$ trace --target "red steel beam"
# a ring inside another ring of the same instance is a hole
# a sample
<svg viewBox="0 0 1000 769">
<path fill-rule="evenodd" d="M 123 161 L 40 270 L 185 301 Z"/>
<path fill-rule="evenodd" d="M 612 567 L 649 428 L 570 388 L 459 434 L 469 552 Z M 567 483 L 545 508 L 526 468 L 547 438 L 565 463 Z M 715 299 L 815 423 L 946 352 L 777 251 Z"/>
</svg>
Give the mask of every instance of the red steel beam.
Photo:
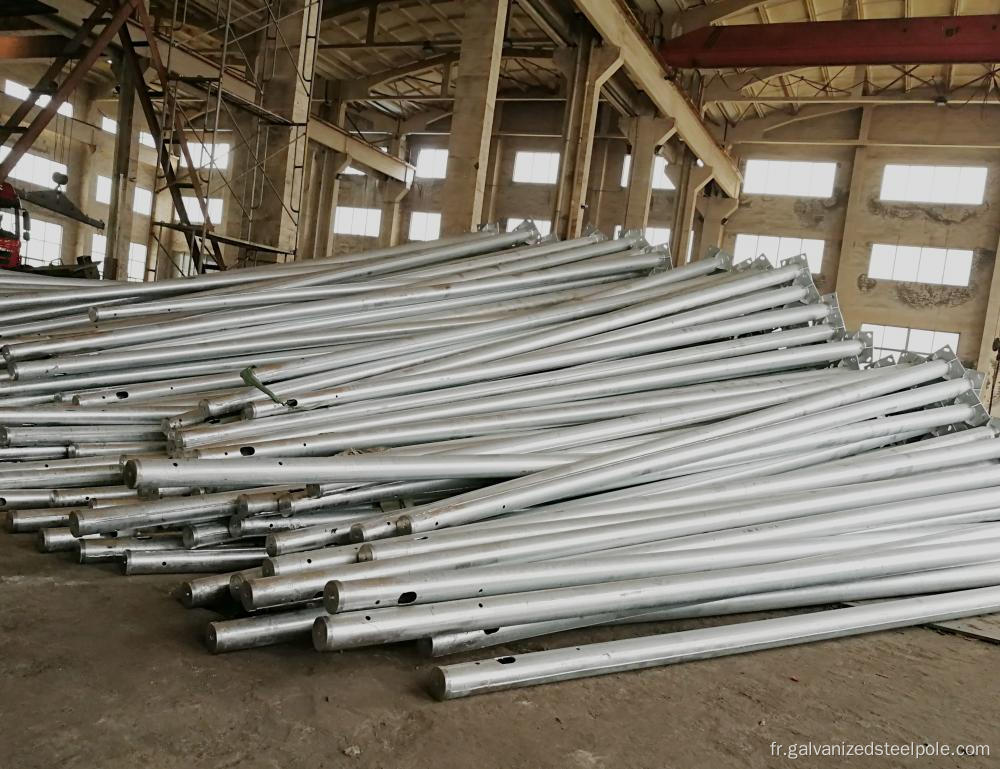
<svg viewBox="0 0 1000 769">
<path fill-rule="evenodd" d="M 1000 15 L 967 16 L 714 26 L 698 29 L 663 43 L 658 52 L 666 66 L 677 68 L 720 68 L 782 66 L 824 66 L 847 65 L 988 63 L 1000 61 Z"/>
</svg>

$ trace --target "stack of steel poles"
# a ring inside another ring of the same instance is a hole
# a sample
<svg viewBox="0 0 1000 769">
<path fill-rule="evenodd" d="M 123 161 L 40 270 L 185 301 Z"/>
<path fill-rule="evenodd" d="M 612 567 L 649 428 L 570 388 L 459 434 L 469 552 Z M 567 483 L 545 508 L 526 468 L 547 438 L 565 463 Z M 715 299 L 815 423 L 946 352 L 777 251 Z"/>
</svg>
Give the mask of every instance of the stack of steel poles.
<svg viewBox="0 0 1000 769">
<path fill-rule="evenodd" d="M 0 278 L 0 311 L 9 375 L 0 382 L 1 495 L 14 531 L 37 531 L 42 549 L 75 549 L 82 560 L 119 559 L 128 573 L 214 572 L 183 583 L 180 600 L 189 607 L 236 602 L 245 616 L 210 623 L 206 641 L 217 652 L 311 637 L 320 651 L 418 639 L 435 657 L 584 627 L 930 594 L 888 602 L 884 621 L 873 625 L 864 607 L 798 616 L 783 624 L 723 626 L 694 637 L 683 634 L 439 668 L 435 690 L 442 697 L 696 658 L 1000 609 L 1000 440 L 976 394 L 980 381 L 947 350 L 868 365 L 869 340 L 847 333 L 834 296 L 820 297 L 801 257 L 774 269 L 763 258 L 734 268 L 721 251 L 674 270 L 634 232 L 611 242 L 594 232 L 574 241 L 540 240 L 530 223 L 506 235 L 494 230 L 352 256 L 230 271 L 194 279 L 67 289 Z"/>
</svg>

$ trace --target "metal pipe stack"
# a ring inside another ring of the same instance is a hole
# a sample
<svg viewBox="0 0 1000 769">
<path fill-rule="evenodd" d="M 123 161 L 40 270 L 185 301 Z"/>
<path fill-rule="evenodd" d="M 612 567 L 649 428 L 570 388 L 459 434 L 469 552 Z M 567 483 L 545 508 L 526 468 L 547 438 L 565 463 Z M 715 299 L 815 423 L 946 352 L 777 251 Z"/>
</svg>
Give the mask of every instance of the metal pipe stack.
<svg viewBox="0 0 1000 769">
<path fill-rule="evenodd" d="M 320 652 L 416 639 L 433 657 L 591 626 L 641 623 L 874 599 L 880 604 L 444 666 L 435 669 L 433 692 L 448 697 L 715 656 L 1000 610 L 1000 439 L 976 393 L 982 381 L 947 349 L 870 363 L 871 340 L 846 330 L 834 295 L 819 296 L 803 257 L 774 268 L 764 258 L 736 266 L 719 250 L 678 269 L 633 231 L 611 241 L 594 231 L 572 241 L 543 240 L 530 222 L 507 234 L 492 228 L 451 239 L 147 284 L 28 281 L 0 277 L 0 313 L 6 376 L 0 376 L 0 500 L 12 532 L 34 532 L 42 552 L 73 551 L 81 562 L 119 561 L 126 575 L 196 573 L 178 592 L 185 606 L 237 605 L 244 616 L 209 623 L 206 643 L 215 653 L 310 638 Z"/>
</svg>

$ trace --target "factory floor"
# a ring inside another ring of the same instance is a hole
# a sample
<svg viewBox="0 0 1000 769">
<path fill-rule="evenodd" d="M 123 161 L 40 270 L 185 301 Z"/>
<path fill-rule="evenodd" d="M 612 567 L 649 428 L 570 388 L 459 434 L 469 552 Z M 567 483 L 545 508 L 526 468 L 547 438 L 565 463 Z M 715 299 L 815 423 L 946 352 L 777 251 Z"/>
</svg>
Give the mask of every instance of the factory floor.
<svg viewBox="0 0 1000 769">
<path fill-rule="evenodd" d="M 42 555 L 34 551 L 32 536 L 0 534 L 0 768 L 5 769 L 160 769 L 214 767 L 316 769 L 320 767 L 478 769 L 703 767 L 866 766 L 996 767 L 1000 751 L 1000 646 L 921 628 L 442 702 L 431 700 L 424 687 L 430 665 L 408 645 L 320 656 L 307 643 L 215 656 L 204 651 L 199 634 L 215 612 L 183 609 L 170 595 L 177 578 L 120 576 L 112 567 L 78 565 L 66 554 Z M 790 759 L 771 757 L 771 743 L 984 743 L 991 744 L 992 758 Z M 634 628 L 570 633 L 558 641 L 566 645 L 651 630 Z M 508 648 L 509 654 L 541 647 L 535 641 Z"/>
</svg>

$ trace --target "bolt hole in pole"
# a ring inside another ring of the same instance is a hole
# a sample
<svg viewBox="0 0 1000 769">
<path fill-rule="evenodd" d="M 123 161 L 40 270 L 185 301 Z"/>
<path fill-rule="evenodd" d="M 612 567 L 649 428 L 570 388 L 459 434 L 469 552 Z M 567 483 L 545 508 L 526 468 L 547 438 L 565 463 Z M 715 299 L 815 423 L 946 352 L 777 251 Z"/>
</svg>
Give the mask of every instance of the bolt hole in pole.
<svg viewBox="0 0 1000 769">
<path fill-rule="evenodd" d="M 255 454 L 255 448 L 246 446 L 240 448 L 240 454 L 243 456 L 251 456 Z"/>
<path fill-rule="evenodd" d="M 401 594 L 398 599 L 398 604 L 403 605 L 412 603 L 416 600 L 417 596 L 416 592 L 412 591 L 408 591 Z"/>
</svg>

